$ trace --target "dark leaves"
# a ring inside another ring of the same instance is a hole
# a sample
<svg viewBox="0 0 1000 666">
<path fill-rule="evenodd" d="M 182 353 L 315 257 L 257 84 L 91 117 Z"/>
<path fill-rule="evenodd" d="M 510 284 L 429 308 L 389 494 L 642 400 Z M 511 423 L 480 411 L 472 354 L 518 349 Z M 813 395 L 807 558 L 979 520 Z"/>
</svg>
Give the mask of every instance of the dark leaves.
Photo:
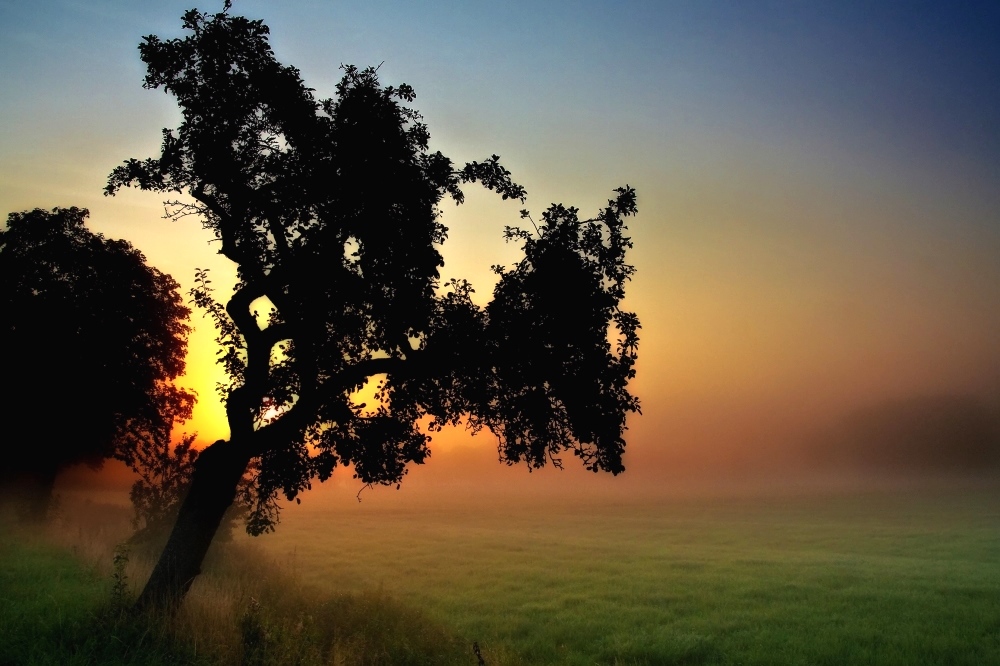
<svg viewBox="0 0 1000 666">
<path fill-rule="evenodd" d="M 185 37 L 167 40 L 147 36 L 140 47 L 148 88 L 161 88 L 176 98 L 184 120 L 175 130 L 165 130 L 160 158 L 127 161 L 110 175 L 108 194 L 126 185 L 161 191 L 184 191 L 197 202 L 176 208 L 178 217 L 197 211 L 220 243 L 220 251 L 239 266 L 237 291 L 225 307 L 212 298 L 205 273 L 199 272 L 193 300 L 215 320 L 230 382 L 223 388 L 234 442 L 253 457 L 251 531 L 263 530 L 276 519 L 275 493 L 294 499 L 314 476 L 326 479 L 338 464 L 349 464 L 363 483 L 398 484 L 409 464 L 425 461 L 427 438 L 415 424 L 429 415 L 431 431 L 466 418 L 473 429 L 488 427 L 500 436 L 504 459 L 538 466 L 571 449 L 591 468 L 620 472 L 625 414 L 639 407 L 625 386 L 634 373 L 638 320 L 618 307 L 633 269 L 625 260 L 624 217 L 635 213 L 635 191 L 625 186 L 595 219 L 579 220 L 576 209 L 552 206 L 533 233 L 509 227 L 505 239 L 523 244 L 525 258 L 511 270 L 495 268 L 502 278 L 486 310 L 471 302 L 472 286 L 463 281 L 439 283 L 440 251 L 448 231 L 439 221 L 439 205 L 446 195 L 461 204 L 463 185 L 477 183 L 507 199 L 524 201 L 526 194 L 495 155 L 456 170 L 448 157 L 428 150 L 429 132 L 420 114 L 410 106 L 416 94 L 410 85 L 381 86 L 377 69 L 346 66 L 333 98 L 317 100 L 294 68 L 276 62 L 264 24 L 224 13 L 208 15 L 193 10 L 184 15 Z M 352 395 L 376 374 L 381 383 L 371 407 L 361 408 Z M 251 301 L 265 297 L 275 308 L 262 328 L 251 312 Z"/>
<path fill-rule="evenodd" d="M 526 190 L 511 179 L 511 172 L 499 164 L 499 156 L 494 154 L 484 162 L 469 162 L 459 173 L 460 182 L 473 183 L 479 182 L 486 188 L 501 195 L 504 200 L 512 198 L 524 202 L 526 197 Z"/>
</svg>

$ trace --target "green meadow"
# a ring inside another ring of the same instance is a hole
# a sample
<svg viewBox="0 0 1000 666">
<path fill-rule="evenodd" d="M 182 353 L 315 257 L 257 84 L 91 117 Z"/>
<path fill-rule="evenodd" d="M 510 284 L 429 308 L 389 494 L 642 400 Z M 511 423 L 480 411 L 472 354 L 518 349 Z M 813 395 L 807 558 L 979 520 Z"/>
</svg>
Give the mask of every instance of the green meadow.
<svg viewBox="0 0 1000 666">
<path fill-rule="evenodd" d="M 932 490 L 645 499 L 477 499 L 460 503 L 406 502 L 375 495 L 361 502 L 288 508 L 276 533 L 254 540 L 240 536 L 217 550 L 179 618 L 145 638 L 146 648 L 120 638 L 134 660 L 148 648 L 151 660 L 119 663 L 477 663 L 471 647 L 476 641 L 489 664 L 1000 664 L 1000 492 L 990 489 L 958 490 L 939 487 Z M 18 663 L 2 652 L 41 635 L 56 646 L 82 640 L 107 606 L 111 587 L 110 553 L 116 534 L 89 526 L 38 539 L 29 558 L 5 538 L 0 618 L 6 628 L 18 626 L 23 640 L 0 639 L 0 663 Z M 149 570 L 140 553 L 133 553 L 127 573 L 133 584 Z M 80 566 L 93 591 L 84 595 L 65 567 Z M 32 663 L 95 663 L 100 660 L 37 659 Z M 31 629 L 31 618 L 62 617 L 40 628 Z M 48 585 L 55 592 L 31 593 Z"/>
<path fill-rule="evenodd" d="M 686 499 L 593 501 L 484 502 L 470 506 L 364 506 L 326 511 L 288 510 L 278 533 L 261 541 L 267 550 L 285 560 L 304 581 L 323 589 L 346 591 L 381 589 L 420 608 L 471 641 L 506 646 L 527 663 L 716 664 L 982 664 L 1000 661 L 1000 495 L 989 492 L 936 491 Z"/>
</svg>

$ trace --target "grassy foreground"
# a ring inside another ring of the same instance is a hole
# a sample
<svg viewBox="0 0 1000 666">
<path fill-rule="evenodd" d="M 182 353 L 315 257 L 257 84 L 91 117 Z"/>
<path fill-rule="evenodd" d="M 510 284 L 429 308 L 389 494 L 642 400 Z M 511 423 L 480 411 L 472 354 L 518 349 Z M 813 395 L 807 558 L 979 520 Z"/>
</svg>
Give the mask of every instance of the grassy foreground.
<svg viewBox="0 0 1000 666">
<path fill-rule="evenodd" d="M 263 540 L 266 547 L 290 562 L 303 579 L 331 590 L 361 590 L 381 586 L 464 635 L 507 646 L 531 664 L 1000 664 L 1000 492 L 940 490 L 720 499 L 557 503 L 553 500 L 462 507 L 358 506 L 352 510 L 288 511 L 278 533 Z"/>
<path fill-rule="evenodd" d="M 1000 664 L 1000 492 L 939 490 L 908 493 L 560 503 L 547 499 L 454 507 L 373 501 L 309 511 L 308 504 L 287 511 L 277 533 L 249 543 L 243 538 L 215 550 L 181 611 L 173 620 L 133 618 L 114 599 L 112 552 L 127 534 L 125 513 L 77 507 L 50 531 L 29 533 L 0 524 L 0 664 L 476 664 L 471 642 L 479 641 L 487 664 Z M 129 582 L 145 580 L 151 562 L 135 549 L 119 572 Z"/>
<path fill-rule="evenodd" d="M 90 507 L 94 512 L 83 519 L 88 525 L 63 520 L 47 530 L 27 530 L 7 520 L 0 524 L 0 664 L 341 664 L 475 664 L 472 647 L 417 611 L 378 591 L 334 595 L 306 587 L 257 549 L 246 545 L 224 544 L 211 552 L 205 574 L 196 582 L 181 611 L 174 617 L 134 617 L 128 608 L 135 592 L 129 581 L 144 580 L 151 566 L 151 553 L 133 550 L 114 567 L 113 550 L 127 533 L 120 515 L 111 507 Z"/>
</svg>

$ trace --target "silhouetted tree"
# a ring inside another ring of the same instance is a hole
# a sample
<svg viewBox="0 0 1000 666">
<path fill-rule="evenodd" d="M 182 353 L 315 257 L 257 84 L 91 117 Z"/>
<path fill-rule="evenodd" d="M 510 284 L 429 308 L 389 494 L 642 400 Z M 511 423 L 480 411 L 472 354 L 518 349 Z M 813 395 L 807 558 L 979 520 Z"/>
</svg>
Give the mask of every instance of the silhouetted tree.
<svg viewBox="0 0 1000 666">
<path fill-rule="evenodd" d="M 0 236 L 0 309 L 3 313 L 0 346 L 8 356 L 4 374 L 6 422 L 23 424 L 22 436 L 5 438 L 2 482 L 9 489 L 16 485 L 32 516 L 41 517 L 46 512 L 57 472 L 71 464 L 86 463 L 96 466 L 112 455 L 129 461 L 134 443 L 172 419 L 189 416 L 194 398 L 171 383 L 184 369 L 189 315 L 173 278 L 147 265 L 144 256 L 126 241 L 108 239 L 85 228 L 86 209 L 60 209 L 11 213 Z"/>
<path fill-rule="evenodd" d="M 638 400 L 627 391 L 636 356 L 638 319 L 618 307 L 633 269 L 627 262 L 623 218 L 636 212 L 635 190 L 624 186 L 594 219 L 580 219 L 576 209 L 555 205 L 543 214 L 536 234 L 508 227 L 506 239 L 524 244 L 524 258 L 512 269 L 493 267 L 500 278 L 492 302 L 483 309 L 472 301 L 472 286 L 460 279 L 441 284 L 439 246 L 448 236 L 438 211 L 444 197 L 463 202 L 462 184 L 478 183 L 508 199 L 524 199 L 525 193 L 495 156 L 457 168 L 442 153 L 428 151 L 428 130 L 414 109 L 411 86 L 381 87 L 375 70 L 346 67 L 333 99 L 316 100 L 295 69 L 276 62 L 264 23 L 225 13 L 207 14 L 192 10 L 183 16 L 184 38 L 145 37 L 138 50 L 147 67 L 145 88 L 162 88 L 177 99 L 183 118 L 177 130 L 164 130 L 160 158 L 127 161 L 109 176 L 108 194 L 124 186 L 190 195 L 188 202 L 168 202 L 175 217 L 197 214 L 239 270 L 234 292 L 224 305 L 214 299 L 206 272 L 200 270 L 194 298 L 215 320 L 230 382 L 222 390 L 232 437 L 205 448 L 196 462 L 191 487 L 165 549 L 138 602 L 142 606 L 177 602 L 190 586 L 223 515 L 248 469 L 251 511 L 247 530 L 256 534 L 274 527 L 277 492 L 292 500 L 317 477 L 325 481 L 337 465 L 352 464 L 355 477 L 368 484 L 399 484 L 408 463 L 426 460 L 428 437 L 416 424 L 427 415 L 431 432 L 464 419 L 473 430 L 488 428 L 498 437 L 501 459 L 540 467 L 570 449 L 590 469 L 621 473 L 626 413 L 638 410 Z M 351 396 L 369 382 L 377 383 L 377 404 L 357 405 Z"/>
</svg>

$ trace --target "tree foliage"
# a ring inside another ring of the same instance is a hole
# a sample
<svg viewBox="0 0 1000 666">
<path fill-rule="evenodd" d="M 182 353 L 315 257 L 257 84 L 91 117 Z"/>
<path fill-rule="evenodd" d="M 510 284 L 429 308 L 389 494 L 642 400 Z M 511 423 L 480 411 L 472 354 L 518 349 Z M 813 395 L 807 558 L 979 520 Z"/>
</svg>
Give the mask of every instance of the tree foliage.
<svg viewBox="0 0 1000 666">
<path fill-rule="evenodd" d="M 144 256 L 126 241 L 108 239 L 85 228 L 88 211 L 79 207 L 11 213 L 0 236 L 0 280 L 4 286 L 0 306 L 4 313 L 0 344 L 20 362 L 7 364 L 5 409 L 32 430 L 31 440 L 8 440 L 5 450 L 5 476 L 24 475 L 50 485 L 57 470 L 82 461 L 95 466 L 112 455 L 133 463 L 137 442 L 177 419 L 188 417 L 195 397 L 172 384 L 185 367 L 189 309 L 184 305 L 175 280 L 147 264 Z"/>
<path fill-rule="evenodd" d="M 293 500 L 314 478 L 327 479 L 338 465 L 352 465 L 356 477 L 368 484 L 399 484 L 408 464 L 426 460 L 428 437 L 417 424 L 428 416 L 431 430 L 464 421 L 475 430 L 487 428 L 498 437 L 501 460 L 541 466 L 570 449 L 593 471 L 623 472 L 625 416 L 640 406 L 626 386 L 635 373 L 638 319 L 619 307 L 633 269 L 624 258 L 630 245 L 623 220 L 637 211 L 635 190 L 623 186 L 595 218 L 581 220 L 576 209 L 555 205 L 543 214 L 537 233 L 508 228 L 506 239 L 523 245 L 524 258 L 512 268 L 494 267 L 499 277 L 492 302 L 482 308 L 472 300 L 473 287 L 461 279 L 442 284 L 440 247 L 449 233 L 439 215 L 446 199 L 463 203 L 462 187 L 475 182 L 507 199 L 525 200 L 525 192 L 495 155 L 460 167 L 429 146 L 429 132 L 420 114 L 410 106 L 416 96 L 410 85 L 381 86 L 376 69 L 346 66 L 333 98 L 317 99 L 294 68 L 277 62 L 264 23 L 228 14 L 190 11 L 183 16 L 185 36 L 173 39 L 145 36 L 140 46 L 147 89 L 162 89 L 177 99 L 183 120 L 177 128 L 164 130 L 160 157 L 126 161 L 110 175 L 107 194 L 126 186 L 179 195 L 170 204 L 173 217 L 196 215 L 219 243 L 219 251 L 238 265 L 238 280 L 225 304 L 216 299 L 206 272 L 199 272 L 193 300 L 215 319 L 229 381 L 221 389 L 231 429 L 231 443 L 251 465 L 251 532 L 269 530 L 275 518 L 273 500 L 279 492 Z M 351 397 L 369 381 L 379 382 L 375 405 L 358 405 Z"/>
</svg>

